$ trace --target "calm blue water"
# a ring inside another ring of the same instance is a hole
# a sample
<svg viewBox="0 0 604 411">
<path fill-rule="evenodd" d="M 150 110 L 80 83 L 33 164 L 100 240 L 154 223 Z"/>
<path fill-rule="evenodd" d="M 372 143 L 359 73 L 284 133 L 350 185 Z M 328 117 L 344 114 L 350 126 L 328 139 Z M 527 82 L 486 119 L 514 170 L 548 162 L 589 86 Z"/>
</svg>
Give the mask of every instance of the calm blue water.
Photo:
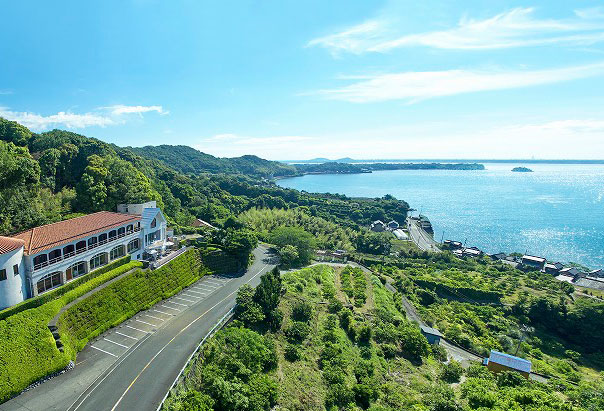
<svg viewBox="0 0 604 411">
<path fill-rule="evenodd" d="M 512 173 L 511 169 L 519 164 L 486 164 L 484 171 L 439 171 L 435 170 L 417 171 L 384 171 L 367 174 L 335 175 L 310 175 L 280 180 L 279 186 L 320 193 L 331 192 L 351 196 L 380 197 L 388 193 L 408 202 L 411 206 L 429 217 L 435 229 L 435 239 L 440 240 L 443 234 L 445 239 L 466 240 L 468 246 L 476 246 L 488 252 L 526 252 L 562 262 L 577 262 L 593 268 L 604 268 L 604 165 L 569 165 L 529 164 L 534 173 Z"/>
</svg>

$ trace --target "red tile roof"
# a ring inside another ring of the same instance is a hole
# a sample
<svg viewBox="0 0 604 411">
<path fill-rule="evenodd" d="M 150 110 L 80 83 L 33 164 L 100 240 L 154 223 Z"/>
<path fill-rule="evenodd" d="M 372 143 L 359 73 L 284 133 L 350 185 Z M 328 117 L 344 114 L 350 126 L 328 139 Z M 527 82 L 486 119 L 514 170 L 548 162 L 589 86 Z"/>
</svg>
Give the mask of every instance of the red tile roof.
<svg viewBox="0 0 604 411">
<path fill-rule="evenodd" d="M 15 238 L 0 236 L 0 254 L 4 254 L 18 249 L 24 246 L 24 240 Z"/>
<path fill-rule="evenodd" d="M 25 246 L 25 253 L 30 255 L 68 243 L 130 222 L 140 221 L 141 216 L 105 211 L 95 213 L 59 222 L 37 227 L 31 229 L 15 235 L 11 238 L 23 240 Z"/>
</svg>

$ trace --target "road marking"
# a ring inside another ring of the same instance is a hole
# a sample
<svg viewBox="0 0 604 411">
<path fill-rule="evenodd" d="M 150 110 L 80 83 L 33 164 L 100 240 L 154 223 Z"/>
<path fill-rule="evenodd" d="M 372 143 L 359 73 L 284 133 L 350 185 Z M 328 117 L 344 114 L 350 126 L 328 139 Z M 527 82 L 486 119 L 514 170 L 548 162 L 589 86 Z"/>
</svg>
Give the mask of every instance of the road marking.
<svg viewBox="0 0 604 411">
<path fill-rule="evenodd" d="M 224 284 L 219 282 L 217 283 L 211 281 L 213 280 L 209 280 L 204 283 L 207 284 L 213 285 L 219 287 L 223 285 Z"/>
<path fill-rule="evenodd" d="M 156 309 L 153 309 L 151 310 L 165 315 L 173 316 L 173 314 L 164 312 Z M 169 308 L 171 307 L 166 307 Z"/>
<path fill-rule="evenodd" d="M 162 321 L 164 321 L 164 319 L 157 317 L 147 314 L 142 314 L 149 317 L 155 319 Z"/>
<path fill-rule="evenodd" d="M 196 287 L 195 289 L 204 291 L 208 292 L 212 292 L 216 290 L 216 288 L 211 289 L 213 288 L 208 289 L 199 287 Z"/>
<path fill-rule="evenodd" d="M 183 294 L 180 295 L 186 296 L 192 298 L 200 298 L 200 297 L 195 295 L 191 295 L 183 293 Z"/>
<path fill-rule="evenodd" d="M 205 295 L 205 294 L 198 291 L 194 291 L 193 289 L 188 289 L 187 292 L 190 292 L 198 294 Z"/>
<path fill-rule="evenodd" d="M 172 301 L 168 301 L 169 303 L 182 306 L 188 307 L 188 305 L 186 304 L 184 304 Z"/>
<path fill-rule="evenodd" d="M 185 301 L 192 303 L 195 303 L 196 301 L 176 296 L 173 297 L 173 298 Z"/>
<path fill-rule="evenodd" d="M 177 308 L 170 307 L 165 305 L 165 303 L 169 303 L 169 301 L 167 301 L 161 306 L 164 308 L 165 308 L 178 311 L 180 312 L 181 310 Z"/>
<path fill-rule="evenodd" d="M 130 336 L 126 334 L 122 333 L 118 331 L 115 331 L 116 334 L 132 339 L 138 341 L 139 339 L 135 337 Z"/>
<path fill-rule="evenodd" d="M 127 349 L 130 348 L 129 346 L 119 343 L 116 342 L 106 338 L 103 338 L 103 340 L 125 348 Z"/>
<path fill-rule="evenodd" d="M 119 358 L 118 355 L 116 355 L 112 353 L 99 348 L 94 346 L 95 345 L 90 345 L 90 347 L 102 352 L 106 354 L 110 355 L 114 357 Z"/>
<path fill-rule="evenodd" d="M 147 322 L 137 319 L 135 319 L 135 321 L 148 325 L 155 327 L 157 326 L 157 325 Z"/>
<path fill-rule="evenodd" d="M 115 404 L 111 409 L 111 411 L 115 411 L 115 410 L 132 387 L 144 372 L 151 364 L 179 335 L 185 331 L 195 323 L 202 318 L 209 312 L 232 296 L 237 293 L 238 289 L 232 292 L 225 297 L 188 324 L 188 325 L 183 328 L 164 345 L 149 361 L 137 375 L 132 381 L 124 392 Z M 269 265 L 265 265 L 260 271 L 249 279 L 246 283 L 250 282 L 256 277 L 262 273 Z"/>
<path fill-rule="evenodd" d="M 147 334 L 150 332 L 142 330 L 131 326 L 130 325 L 126 325 L 126 327 L 133 329 L 137 331 L 142 332 L 146 334 Z"/>
</svg>

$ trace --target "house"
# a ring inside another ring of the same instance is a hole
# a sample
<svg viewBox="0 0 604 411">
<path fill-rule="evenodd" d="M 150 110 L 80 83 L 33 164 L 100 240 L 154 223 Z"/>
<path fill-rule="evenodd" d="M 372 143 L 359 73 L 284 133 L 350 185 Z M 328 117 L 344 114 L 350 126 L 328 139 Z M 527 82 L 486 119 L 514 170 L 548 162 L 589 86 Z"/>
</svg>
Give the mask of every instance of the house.
<svg viewBox="0 0 604 411">
<path fill-rule="evenodd" d="M 593 277 L 600 278 L 604 277 L 604 270 L 602 269 L 598 269 L 596 270 L 591 271 L 587 274 L 589 277 Z"/>
<path fill-rule="evenodd" d="M 462 246 L 463 246 L 461 242 L 452 240 L 445 240 L 443 243 L 444 246 L 449 249 L 453 250 L 462 248 Z"/>
<path fill-rule="evenodd" d="M 439 344 L 440 340 L 443 336 L 437 329 L 429 327 L 424 325 L 420 325 L 421 332 L 428 341 L 429 344 L 433 345 L 437 345 Z"/>
<path fill-rule="evenodd" d="M 543 270 L 545 273 L 557 275 L 563 267 L 563 266 L 560 262 L 557 262 L 553 263 L 546 263 Z"/>
<path fill-rule="evenodd" d="M 498 261 L 505 260 L 507 256 L 505 253 L 497 253 L 493 254 L 490 254 L 489 257 L 493 260 Z"/>
<path fill-rule="evenodd" d="M 559 271 L 559 274 L 562 275 L 570 277 L 575 277 L 582 273 L 576 268 L 574 267 L 566 267 L 568 268 L 564 268 Z"/>
<path fill-rule="evenodd" d="M 393 230 L 395 230 L 399 228 L 400 227 L 399 223 L 393 220 L 387 223 L 387 225 L 388 229 Z"/>
<path fill-rule="evenodd" d="M 201 227 L 208 228 L 214 230 L 218 229 L 217 228 L 209 223 L 203 220 L 199 219 L 195 219 L 192 223 L 191 225 L 194 227 Z"/>
<path fill-rule="evenodd" d="M 543 269 L 546 262 L 545 258 L 529 255 L 524 255 L 522 258 L 521 263 L 523 267 L 530 269 L 534 269 L 541 270 Z"/>
<path fill-rule="evenodd" d="M 469 257 L 476 258 L 480 257 L 483 253 L 481 250 L 476 247 L 469 247 L 471 248 L 467 248 L 463 249 L 462 254 L 465 257 Z"/>
<path fill-rule="evenodd" d="M 376 232 L 382 232 L 386 230 L 386 224 L 384 223 L 380 220 L 377 220 L 373 222 L 370 227 L 370 230 Z"/>
<path fill-rule="evenodd" d="M 78 277 L 128 254 L 134 259 L 141 260 L 165 250 L 166 242 L 166 220 L 161 211 L 154 202 L 139 204 L 122 204 L 117 207 L 121 212 L 103 211 L 33 228 L 9 237 L 0 237 L 0 309 L 6 308 L 28 299 L 39 295 L 69 282 Z"/>
<path fill-rule="evenodd" d="M 498 373 L 504 371 L 514 371 L 518 372 L 528 379 L 531 371 L 531 361 L 493 350 L 491 350 L 489 357 L 485 359 L 483 363 L 487 366 L 488 369 L 494 373 Z"/>
</svg>

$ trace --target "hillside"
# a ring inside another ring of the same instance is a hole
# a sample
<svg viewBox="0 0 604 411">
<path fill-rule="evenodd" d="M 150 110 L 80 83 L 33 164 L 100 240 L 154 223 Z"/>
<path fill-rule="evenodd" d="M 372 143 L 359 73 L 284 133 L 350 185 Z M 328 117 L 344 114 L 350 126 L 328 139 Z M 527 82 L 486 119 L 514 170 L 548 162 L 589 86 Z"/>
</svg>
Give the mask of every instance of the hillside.
<svg viewBox="0 0 604 411">
<path fill-rule="evenodd" d="M 296 167 L 273 161 L 265 160 L 253 155 L 248 155 L 232 158 L 219 158 L 199 151 L 191 147 L 180 145 L 175 146 L 167 145 L 161 145 L 159 146 L 147 146 L 139 148 L 127 147 L 131 151 L 147 158 L 160 160 L 181 173 L 188 174 L 213 173 L 244 174 L 249 176 L 264 177 L 291 176 L 297 174 Z"/>
</svg>

